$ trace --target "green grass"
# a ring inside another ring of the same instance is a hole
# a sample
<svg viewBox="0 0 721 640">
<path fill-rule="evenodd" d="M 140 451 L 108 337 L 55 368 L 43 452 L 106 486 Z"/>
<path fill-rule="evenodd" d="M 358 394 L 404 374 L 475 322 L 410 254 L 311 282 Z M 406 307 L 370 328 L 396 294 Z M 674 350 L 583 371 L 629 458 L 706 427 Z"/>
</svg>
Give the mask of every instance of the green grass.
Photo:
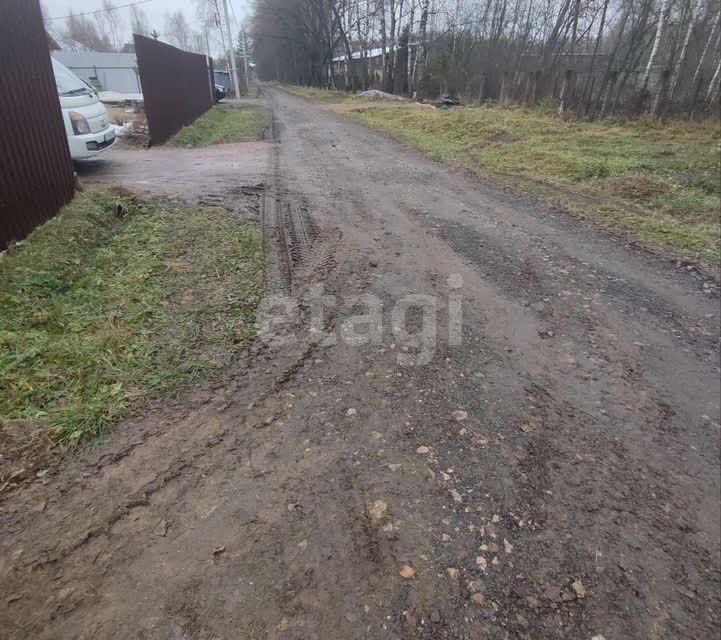
<svg viewBox="0 0 721 640">
<path fill-rule="evenodd" d="M 261 232 L 257 225 L 240 222 L 223 209 L 174 205 L 166 201 L 144 201 L 121 191 L 99 188 L 83 192 L 55 218 L 36 231 L 26 244 L 11 249 L 0 261 L 0 429 L 19 420 L 28 433 L 46 434 L 53 443 L 71 444 L 101 432 L 104 428 L 161 391 L 226 366 L 254 335 L 254 307 L 261 293 L 263 264 Z M 128 213 L 120 219 L 111 212 L 119 201 Z"/>
<path fill-rule="evenodd" d="M 646 244 L 664 246 L 678 256 L 707 264 L 718 264 L 720 252 L 719 198 L 720 194 L 721 126 L 713 120 L 698 123 L 676 122 L 665 125 L 655 120 L 582 122 L 565 120 L 543 110 L 519 107 L 484 106 L 479 108 L 441 109 L 386 108 L 378 107 L 353 113 L 353 117 L 376 129 L 425 152 L 434 159 L 498 179 L 510 178 L 508 184 L 534 192 L 574 213 L 631 233 Z"/>
<path fill-rule="evenodd" d="M 190 125 L 182 129 L 165 144 L 169 147 L 203 147 L 216 144 L 254 141 L 263 139 L 264 132 L 270 125 L 270 112 L 262 107 L 250 106 L 235 107 L 221 104 L 214 107 Z"/>
<path fill-rule="evenodd" d="M 314 102 L 325 104 L 337 104 L 357 101 L 359 99 L 352 94 L 344 91 L 335 91 L 313 87 L 307 87 L 295 85 L 281 85 L 281 88 L 289 93 L 306 98 Z"/>
</svg>

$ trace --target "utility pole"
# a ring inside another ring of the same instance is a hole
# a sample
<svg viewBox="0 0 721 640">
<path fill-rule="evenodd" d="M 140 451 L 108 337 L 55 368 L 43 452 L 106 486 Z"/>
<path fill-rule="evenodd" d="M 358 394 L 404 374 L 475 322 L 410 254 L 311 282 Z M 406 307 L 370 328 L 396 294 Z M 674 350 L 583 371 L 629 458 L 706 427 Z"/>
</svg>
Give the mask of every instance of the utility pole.
<svg viewBox="0 0 721 640">
<path fill-rule="evenodd" d="M 218 6 L 217 0 L 213 0 L 215 8 L 215 23 L 219 30 L 221 38 L 222 49 L 225 53 L 225 70 L 229 77 L 230 77 L 230 67 L 229 66 L 230 62 L 227 55 L 228 51 L 226 47 L 225 40 L 225 31 L 222 26 L 222 23 L 220 17 L 220 10 Z M 230 85 L 230 83 L 230 79 L 228 81 Z"/>
<path fill-rule="evenodd" d="M 239 82 L 234 51 L 233 44 L 232 34 L 231 34 L 227 0 L 223 0 L 225 22 L 229 45 L 228 51 L 230 58 L 231 66 L 235 88 L 236 99 L 240 99 L 241 95 L 240 94 Z"/>
<path fill-rule="evenodd" d="M 249 90 L 249 86 L 248 65 L 246 43 L 245 29 L 245 25 L 243 24 L 240 31 L 242 51 L 243 56 L 246 90 Z"/>
<path fill-rule="evenodd" d="M 206 46 L 206 61 L 211 81 L 210 85 L 211 97 L 211 104 L 214 104 L 216 102 L 215 97 L 216 97 L 215 90 L 216 83 L 214 73 L 210 74 L 212 66 L 212 59 L 210 51 L 208 32 L 207 24 L 205 24 L 204 29 L 205 40 Z"/>
</svg>

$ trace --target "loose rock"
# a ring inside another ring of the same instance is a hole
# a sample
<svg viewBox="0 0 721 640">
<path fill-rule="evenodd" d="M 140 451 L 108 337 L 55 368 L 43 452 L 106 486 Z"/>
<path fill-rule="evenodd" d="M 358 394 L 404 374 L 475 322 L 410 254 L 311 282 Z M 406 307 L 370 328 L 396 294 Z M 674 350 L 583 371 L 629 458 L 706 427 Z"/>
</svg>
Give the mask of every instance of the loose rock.
<svg viewBox="0 0 721 640">
<path fill-rule="evenodd" d="M 377 500 L 367 509 L 373 521 L 377 521 L 381 520 L 385 516 L 387 509 L 387 503 L 382 500 Z"/>
<path fill-rule="evenodd" d="M 577 598 L 582 599 L 586 597 L 586 590 L 581 580 L 577 578 L 571 585 L 571 586 L 575 593 Z"/>
<path fill-rule="evenodd" d="M 408 565 L 404 565 L 399 571 L 400 575 L 405 579 L 410 579 L 414 578 L 416 574 L 416 570 L 412 567 Z"/>
<path fill-rule="evenodd" d="M 554 586 L 550 586 L 543 590 L 544 599 L 545 598 L 550 601 L 557 602 L 561 600 L 561 591 L 560 587 Z"/>
<path fill-rule="evenodd" d="M 529 416 L 529 417 L 525 419 L 521 426 L 521 430 L 525 433 L 531 433 L 535 432 L 540 428 L 541 424 L 541 420 L 537 417 L 533 416 Z"/>
<path fill-rule="evenodd" d="M 160 537 L 165 537 L 167 532 L 168 527 L 167 523 L 165 519 L 161 519 L 161 520 L 156 526 L 153 531 L 153 534 Z"/>
</svg>

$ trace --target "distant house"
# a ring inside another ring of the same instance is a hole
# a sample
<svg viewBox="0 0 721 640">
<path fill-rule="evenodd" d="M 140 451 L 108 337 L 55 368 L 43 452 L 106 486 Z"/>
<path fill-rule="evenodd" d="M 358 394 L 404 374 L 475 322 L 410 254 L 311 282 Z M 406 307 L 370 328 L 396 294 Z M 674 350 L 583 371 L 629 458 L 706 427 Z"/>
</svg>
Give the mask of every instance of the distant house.
<svg viewBox="0 0 721 640">
<path fill-rule="evenodd" d="M 352 60 L 364 60 L 367 65 L 368 70 L 368 74 L 374 83 L 381 83 L 384 71 L 383 64 L 383 48 L 374 48 L 372 49 L 352 52 Z M 346 55 L 333 57 L 333 63 L 335 74 L 345 73 L 346 69 L 347 61 Z"/>
<path fill-rule="evenodd" d="M 79 52 L 69 51 L 53 51 L 52 55 L 60 62 L 100 91 L 110 91 L 120 93 L 142 93 L 140 80 L 137 68 L 137 59 L 135 53 L 111 53 L 88 51 Z"/>
<path fill-rule="evenodd" d="M 384 73 L 383 58 L 383 48 L 378 47 L 361 51 L 352 52 L 352 59 L 355 61 L 362 60 L 367 67 L 367 71 L 372 83 L 377 85 L 382 82 Z M 346 71 L 347 61 L 346 55 L 344 54 L 333 58 L 334 73 L 343 75 Z M 386 47 L 387 55 L 392 55 L 393 49 Z M 396 45 L 395 52 L 401 51 L 402 47 Z M 410 48 L 417 45 L 411 44 Z"/>
</svg>

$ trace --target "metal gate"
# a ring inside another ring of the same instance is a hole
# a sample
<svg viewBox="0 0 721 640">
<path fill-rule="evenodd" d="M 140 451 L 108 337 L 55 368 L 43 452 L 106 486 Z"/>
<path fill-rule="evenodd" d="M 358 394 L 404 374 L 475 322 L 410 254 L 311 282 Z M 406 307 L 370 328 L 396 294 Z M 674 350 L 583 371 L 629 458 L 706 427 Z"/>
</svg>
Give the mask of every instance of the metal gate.
<svg viewBox="0 0 721 640">
<path fill-rule="evenodd" d="M 214 87 L 211 83 L 212 60 L 204 55 L 187 52 L 150 38 L 135 34 L 134 39 L 138 66 L 142 88 L 151 144 L 160 144 L 166 141 L 184 126 L 188 125 L 212 107 L 214 100 Z"/>
<path fill-rule="evenodd" d="M 74 192 L 74 171 L 62 118 L 58 94 L 50 57 L 48 42 L 38 0 L 2 0 L 0 26 L 0 58 L 2 65 L 0 72 L 0 250 L 5 249 L 10 242 L 23 239 L 38 225 L 55 215 L 60 208 L 72 199 Z"/>
</svg>

